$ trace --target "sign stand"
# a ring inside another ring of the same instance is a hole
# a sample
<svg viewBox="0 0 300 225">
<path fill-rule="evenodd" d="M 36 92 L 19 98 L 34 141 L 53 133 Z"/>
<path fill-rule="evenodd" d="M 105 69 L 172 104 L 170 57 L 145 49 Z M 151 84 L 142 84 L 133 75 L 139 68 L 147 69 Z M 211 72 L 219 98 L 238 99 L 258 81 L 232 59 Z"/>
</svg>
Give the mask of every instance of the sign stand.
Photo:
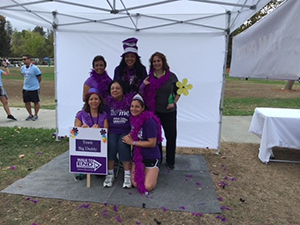
<svg viewBox="0 0 300 225">
<path fill-rule="evenodd" d="M 87 174 L 87 188 L 90 188 L 91 186 L 91 174 Z"/>
</svg>

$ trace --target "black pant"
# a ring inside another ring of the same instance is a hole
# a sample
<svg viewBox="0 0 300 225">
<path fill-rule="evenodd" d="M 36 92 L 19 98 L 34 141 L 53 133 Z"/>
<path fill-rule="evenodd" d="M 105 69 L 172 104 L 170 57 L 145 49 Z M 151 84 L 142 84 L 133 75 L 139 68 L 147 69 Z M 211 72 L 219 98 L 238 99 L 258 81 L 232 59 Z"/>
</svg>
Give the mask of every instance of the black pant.
<svg viewBox="0 0 300 225">
<path fill-rule="evenodd" d="M 175 112 L 167 113 L 162 113 L 156 112 L 156 114 L 159 118 L 161 122 L 162 127 L 164 131 L 166 140 L 166 163 L 170 165 L 174 165 L 175 163 L 176 146 L 177 130 L 177 111 L 173 111 Z M 159 146 L 161 153 L 161 157 L 162 155 L 162 144 L 160 144 Z M 163 159 L 163 157 L 160 158 Z"/>
</svg>

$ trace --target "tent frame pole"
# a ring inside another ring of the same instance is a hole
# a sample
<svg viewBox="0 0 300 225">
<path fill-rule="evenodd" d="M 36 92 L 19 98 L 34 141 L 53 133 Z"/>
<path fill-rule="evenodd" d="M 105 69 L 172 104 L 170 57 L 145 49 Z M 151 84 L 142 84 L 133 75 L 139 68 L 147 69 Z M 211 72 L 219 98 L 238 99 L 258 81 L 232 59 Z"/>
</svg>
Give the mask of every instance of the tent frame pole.
<svg viewBox="0 0 300 225">
<path fill-rule="evenodd" d="M 56 42 L 57 38 L 57 29 L 56 16 L 57 12 L 55 11 L 52 12 L 53 18 L 53 25 L 52 23 L 53 31 L 53 38 L 54 56 L 54 70 L 55 88 L 55 111 L 56 129 L 56 141 L 59 141 L 58 132 L 59 134 L 58 125 L 58 115 L 57 108 L 58 104 L 57 89 L 57 54 L 57 46 Z"/>
<path fill-rule="evenodd" d="M 221 153 L 221 143 L 222 121 L 223 113 L 224 99 L 225 89 L 226 79 L 227 67 L 227 63 L 229 44 L 230 28 L 231 12 L 229 11 L 227 11 L 227 16 L 228 14 L 227 21 L 228 25 L 225 35 L 225 45 L 226 45 L 225 49 L 226 51 L 224 56 L 223 71 L 222 80 L 223 78 L 222 85 L 221 96 L 220 100 L 219 117 L 220 115 L 219 122 L 219 126 L 218 145 L 218 151 L 216 154 L 220 155 Z"/>
</svg>

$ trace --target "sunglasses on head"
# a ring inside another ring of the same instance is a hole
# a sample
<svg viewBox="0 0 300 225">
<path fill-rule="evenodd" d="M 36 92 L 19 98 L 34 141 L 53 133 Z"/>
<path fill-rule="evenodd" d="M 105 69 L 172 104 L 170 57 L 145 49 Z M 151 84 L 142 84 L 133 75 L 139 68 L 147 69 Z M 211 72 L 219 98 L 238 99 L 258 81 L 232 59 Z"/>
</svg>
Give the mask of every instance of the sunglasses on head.
<svg viewBox="0 0 300 225">
<path fill-rule="evenodd" d="M 23 61 L 28 59 L 26 58 L 22 58 Z"/>
</svg>

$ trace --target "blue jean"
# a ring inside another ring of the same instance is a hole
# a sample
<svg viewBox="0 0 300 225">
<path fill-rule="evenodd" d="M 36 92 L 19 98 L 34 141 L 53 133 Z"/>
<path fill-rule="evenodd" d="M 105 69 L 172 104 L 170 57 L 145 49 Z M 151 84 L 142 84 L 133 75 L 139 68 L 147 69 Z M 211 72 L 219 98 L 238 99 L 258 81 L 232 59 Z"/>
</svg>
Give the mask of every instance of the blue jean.
<svg viewBox="0 0 300 225">
<path fill-rule="evenodd" d="M 122 142 L 122 137 L 128 134 L 113 134 L 109 133 L 108 136 L 108 160 L 116 160 L 116 154 L 119 153 L 119 159 L 122 163 L 123 162 L 131 161 L 131 151 L 130 146 Z"/>
</svg>

